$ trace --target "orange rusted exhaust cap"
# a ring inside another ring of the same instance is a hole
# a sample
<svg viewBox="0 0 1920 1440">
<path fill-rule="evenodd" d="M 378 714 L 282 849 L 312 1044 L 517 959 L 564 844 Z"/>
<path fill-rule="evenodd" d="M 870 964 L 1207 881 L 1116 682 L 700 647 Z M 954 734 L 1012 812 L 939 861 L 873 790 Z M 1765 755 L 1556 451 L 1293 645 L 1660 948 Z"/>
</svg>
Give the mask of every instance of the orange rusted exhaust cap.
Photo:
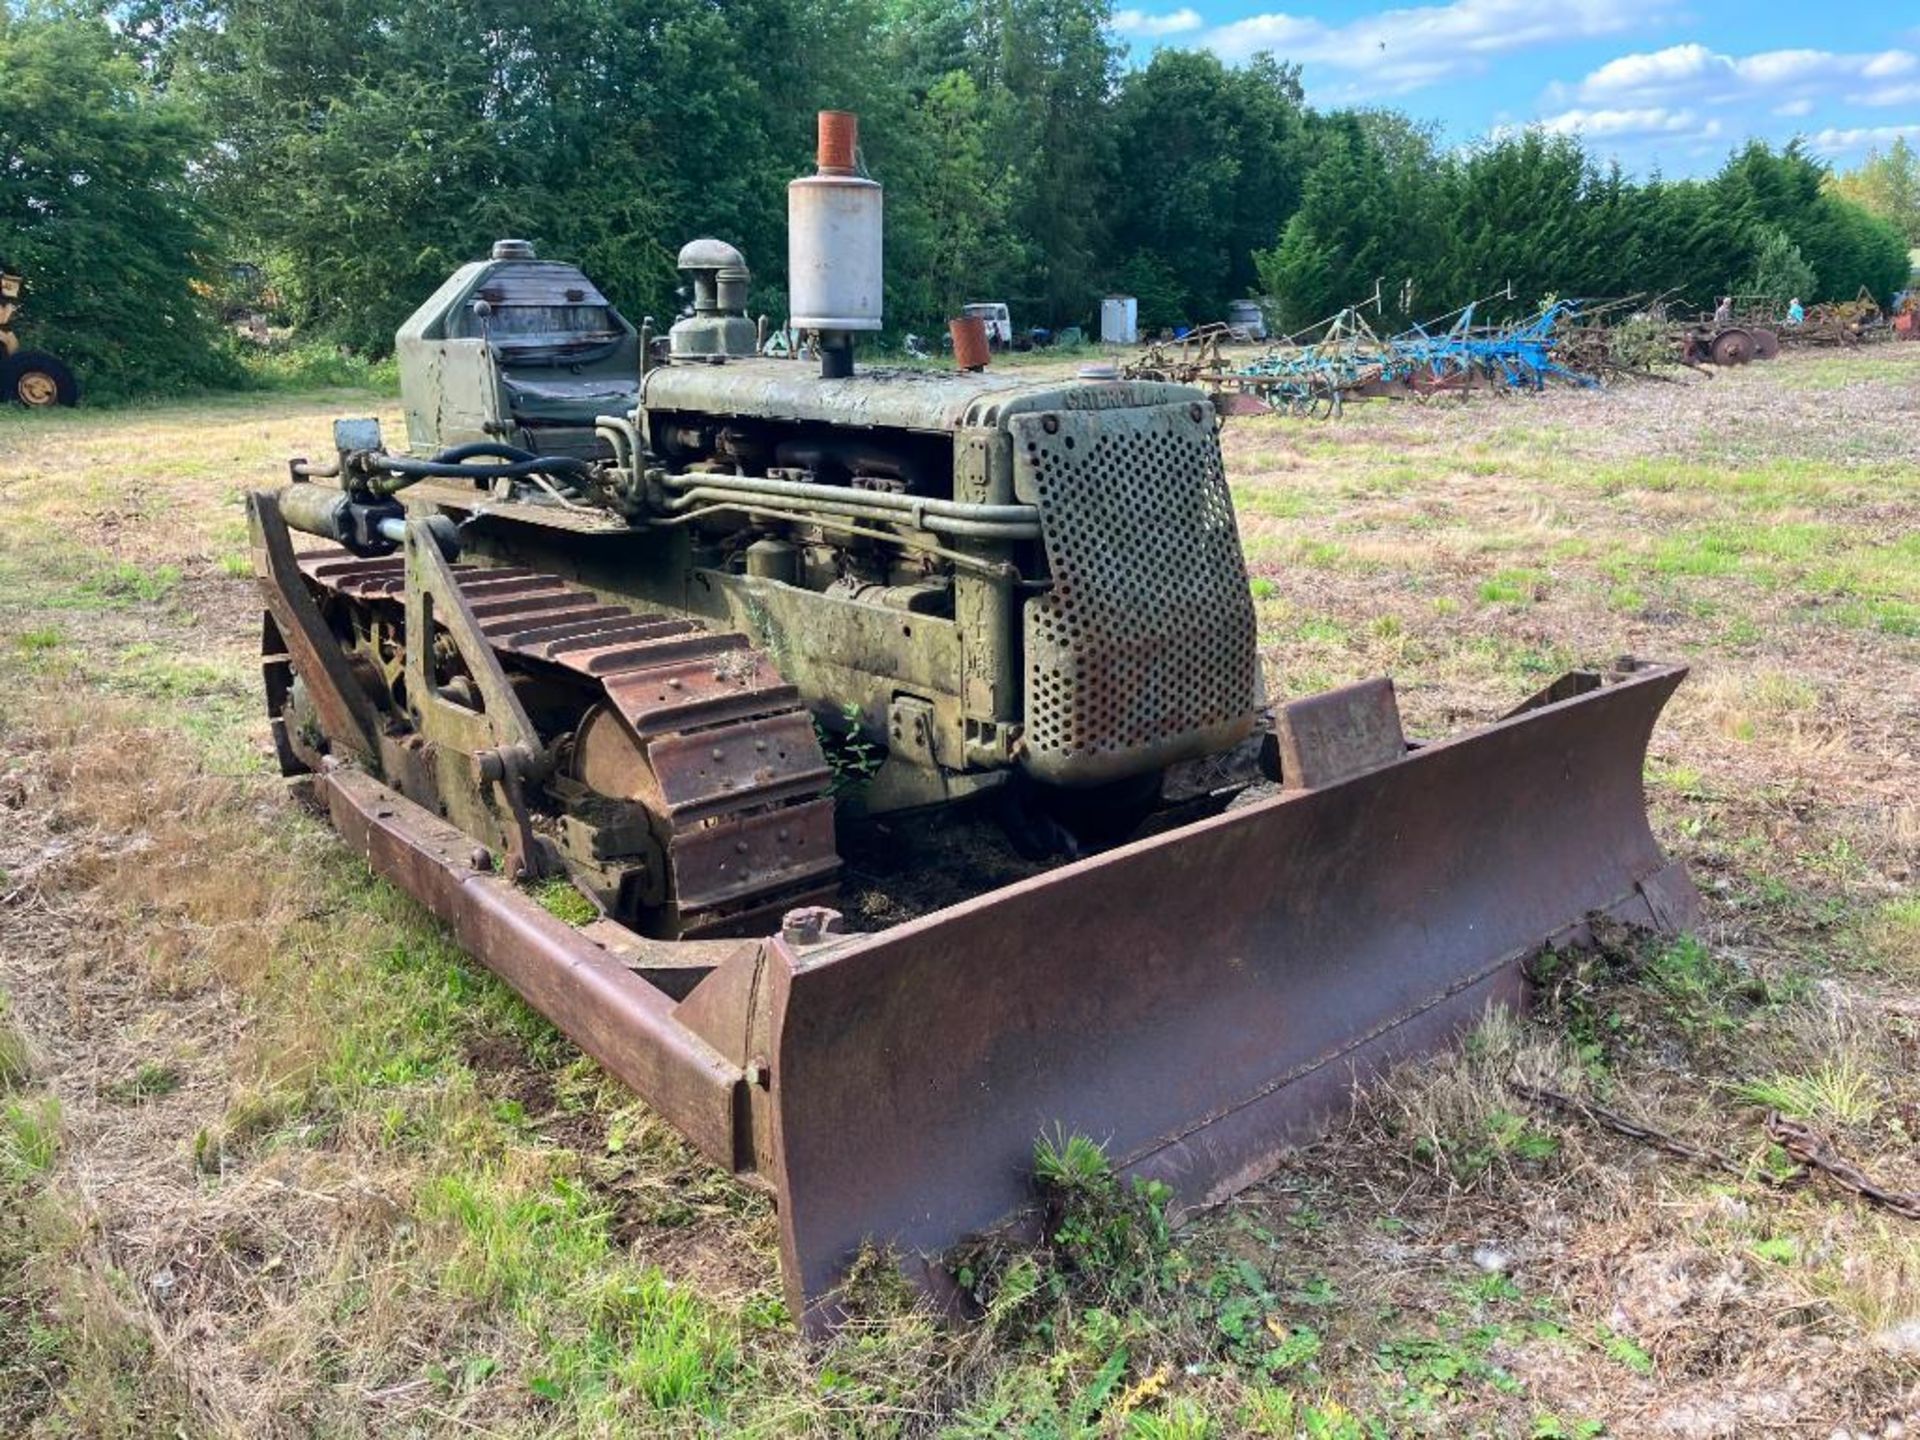
<svg viewBox="0 0 1920 1440">
<path fill-rule="evenodd" d="M 830 173 L 852 173 L 855 167 L 855 157 L 858 141 L 858 116 L 852 112 L 830 110 L 818 112 L 817 164 L 820 171 Z"/>
</svg>

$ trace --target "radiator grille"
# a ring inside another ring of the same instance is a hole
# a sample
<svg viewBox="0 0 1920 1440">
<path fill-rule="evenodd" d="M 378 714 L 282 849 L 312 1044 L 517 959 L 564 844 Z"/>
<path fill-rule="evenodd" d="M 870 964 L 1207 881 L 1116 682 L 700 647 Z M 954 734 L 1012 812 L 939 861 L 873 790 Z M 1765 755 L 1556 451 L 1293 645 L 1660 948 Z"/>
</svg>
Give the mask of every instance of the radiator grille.
<svg viewBox="0 0 1920 1440">
<path fill-rule="evenodd" d="M 1251 728 L 1257 685 L 1254 613 L 1210 405 L 1184 402 L 1171 405 L 1016 417 L 1010 424 L 1015 446 L 1016 486 L 1022 498 L 1039 505 L 1053 588 L 1025 606 L 1027 767 L 1042 778 L 1083 783 L 1133 773 L 1232 743 Z"/>
</svg>

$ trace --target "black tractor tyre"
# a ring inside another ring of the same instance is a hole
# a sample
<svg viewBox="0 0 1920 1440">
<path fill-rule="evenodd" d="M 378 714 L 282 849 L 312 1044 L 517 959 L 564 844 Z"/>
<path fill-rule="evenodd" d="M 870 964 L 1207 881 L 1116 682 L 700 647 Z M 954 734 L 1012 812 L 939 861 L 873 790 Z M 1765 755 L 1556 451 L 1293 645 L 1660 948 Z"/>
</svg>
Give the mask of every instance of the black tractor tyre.
<svg viewBox="0 0 1920 1440">
<path fill-rule="evenodd" d="M 59 358 L 44 352 L 24 350 L 0 362 L 0 400 L 30 408 L 48 408 L 56 405 L 70 407 L 77 404 L 80 397 L 79 383 L 70 369 Z"/>
</svg>

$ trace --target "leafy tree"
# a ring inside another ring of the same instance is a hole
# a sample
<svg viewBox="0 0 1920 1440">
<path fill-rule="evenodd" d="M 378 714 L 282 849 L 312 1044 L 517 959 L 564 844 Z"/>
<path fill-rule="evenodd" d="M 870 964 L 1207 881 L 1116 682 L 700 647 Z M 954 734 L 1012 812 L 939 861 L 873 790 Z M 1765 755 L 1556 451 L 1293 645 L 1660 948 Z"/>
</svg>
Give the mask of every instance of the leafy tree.
<svg viewBox="0 0 1920 1440">
<path fill-rule="evenodd" d="M 220 364 L 218 338 L 184 296 L 216 229 L 225 252 L 263 265 L 304 330 L 381 351 L 401 319 L 453 269 L 508 233 L 583 264 L 630 314 L 669 317 L 684 299 L 673 257 L 684 240 L 711 233 L 740 245 L 755 270 L 755 308 L 784 313 L 785 185 L 809 166 L 817 108 L 850 108 L 863 116 L 863 162 L 887 187 L 888 316 L 896 328 L 930 329 L 969 299 L 1006 299 L 1024 323 L 1088 322 L 1100 293 L 1133 292 L 1148 327 L 1209 318 L 1258 285 L 1293 328 L 1380 293 L 1379 324 L 1430 317 L 1513 286 L 1482 313 L 1529 307 L 1541 294 L 1675 293 L 1694 305 L 1767 275 L 1794 249 L 1816 278 L 1809 300 L 1891 289 L 1905 278 L 1906 250 L 1895 225 L 1854 200 L 1898 211 L 1913 158 L 1903 146 L 1838 181 L 1799 147 L 1744 146 L 1711 181 L 1631 183 L 1564 136 L 1498 135 L 1462 154 L 1440 149 L 1431 130 L 1389 110 L 1317 114 L 1305 107 L 1295 68 L 1268 55 L 1232 68 L 1210 54 L 1164 50 L 1123 76 L 1102 0 L 548 0 L 116 0 L 112 30 L 74 9 L 6 7 L 7 64 L 23 65 L 20 35 L 70 31 L 55 80 L 12 78 L 0 100 L 10 158 L 0 193 L 38 238 L 36 311 L 46 323 L 79 249 L 136 275 L 163 343 L 120 358 L 129 386 Z M 24 115 L 29 105 L 86 112 L 74 126 Z M 70 324 L 97 294 L 69 285 Z M 99 220 L 84 246 L 73 215 Z"/>
<path fill-rule="evenodd" d="M 1816 293 L 1815 273 L 1804 258 L 1798 246 L 1781 230 L 1770 227 L 1762 238 L 1757 252 L 1754 271 L 1742 288 L 1746 294 L 1766 299 L 1777 306 L 1785 306 L 1790 300 Z"/>
<path fill-rule="evenodd" d="M 1106 0 L 977 0 L 973 47 L 975 77 L 983 93 L 990 97 L 985 139 L 993 154 L 1008 158 L 1009 211 L 1028 253 L 1025 294 L 1009 297 L 1035 307 L 1036 319 L 1055 324 L 1084 323 L 1105 286 L 1101 263 L 1106 253 L 1108 203 L 1113 161 L 1108 106 L 1118 65 L 1118 51 L 1106 28 L 1111 8 Z"/>
<path fill-rule="evenodd" d="M 1883 152 L 1874 147 L 1856 169 L 1830 178 L 1832 193 L 1897 226 L 1908 246 L 1920 247 L 1920 153 L 1901 135 Z"/>
<path fill-rule="evenodd" d="M 1827 191 L 1828 171 L 1795 141 L 1776 153 L 1756 140 L 1734 155 L 1713 183 L 1721 204 L 1746 225 L 1746 247 L 1753 264 L 1771 226 L 1785 234 L 1798 248 L 1818 279 L 1812 300 L 1850 299 L 1862 287 L 1883 297 L 1898 285 L 1906 272 L 1903 241 L 1892 223 L 1876 219 L 1848 200 Z"/>
<path fill-rule="evenodd" d="M 203 152 L 204 136 L 187 106 L 153 91 L 128 43 L 86 8 L 52 3 L 0 8 L 0 225 L 8 264 L 26 277 L 30 299 L 21 319 L 25 343 L 57 352 L 78 371 L 91 393 L 104 397 L 228 381 L 236 371 L 201 300 L 215 248 L 203 199 L 193 181 L 193 164 Z"/>
<path fill-rule="evenodd" d="M 1257 281 L 1253 252 L 1298 205 L 1306 163 L 1302 96 L 1297 71 L 1264 54 L 1241 68 L 1228 68 L 1212 53 L 1161 50 L 1145 68 L 1126 77 L 1113 108 L 1118 194 L 1113 209 L 1113 249 L 1126 257 L 1127 284 L 1143 301 L 1143 321 L 1151 325 L 1221 318 L 1228 300 L 1248 294 Z"/>
<path fill-rule="evenodd" d="M 179 44 L 178 83 L 205 103 L 221 143 L 208 160 L 213 183 L 244 244 L 272 267 L 302 322 L 370 350 L 386 346 L 398 322 L 455 267 L 504 234 L 522 235 L 585 266 L 627 310 L 671 315 L 677 304 L 673 258 L 683 240 L 708 232 L 737 242 L 764 281 L 762 301 L 777 300 L 785 253 L 784 186 L 812 154 L 813 110 L 844 99 L 838 84 L 863 51 L 859 40 L 876 16 L 866 5 L 752 0 L 720 8 L 693 0 L 558 0 L 542 7 L 495 0 L 232 0 Z"/>
<path fill-rule="evenodd" d="M 1576 140 L 1531 130 L 1517 136 L 1499 138 L 1476 149 L 1460 166 L 1454 184 L 1451 265 L 1464 292 L 1458 302 L 1510 291 L 1513 299 L 1487 305 L 1488 314 L 1531 307 L 1542 294 L 1605 294 L 1589 232 L 1593 212 L 1589 191 L 1597 182 L 1592 166 Z"/>
<path fill-rule="evenodd" d="M 1305 178 L 1301 207 L 1286 221 L 1277 246 L 1256 255 L 1256 266 L 1264 292 L 1272 297 L 1282 325 L 1290 329 L 1301 327 L 1370 296 L 1377 281 L 1389 281 L 1396 266 L 1394 186 L 1384 158 L 1353 116 L 1342 116 L 1330 123 L 1318 140 L 1318 159 Z"/>
<path fill-rule="evenodd" d="M 1027 251 L 1014 236 L 1010 215 L 1011 194 L 1005 170 L 989 153 L 984 122 L 985 102 L 972 75 L 955 69 L 932 81 L 888 155 L 882 174 L 888 185 L 887 276 L 890 315 L 930 325 L 953 316 L 970 300 L 1002 296 L 1021 276 Z"/>
</svg>

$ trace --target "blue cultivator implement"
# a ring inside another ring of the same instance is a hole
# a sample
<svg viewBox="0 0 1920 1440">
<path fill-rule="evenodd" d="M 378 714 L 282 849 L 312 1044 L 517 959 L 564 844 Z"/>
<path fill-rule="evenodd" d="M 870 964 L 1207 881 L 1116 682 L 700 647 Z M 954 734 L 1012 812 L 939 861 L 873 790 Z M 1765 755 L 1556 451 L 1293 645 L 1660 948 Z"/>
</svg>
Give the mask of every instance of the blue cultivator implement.
<svg viewBox="0 0 1920 1440">
<path fill-rule="evenodd" d="M 1525 320 L 1504 326 L 1476 326 L 1478 302 L 1385 339 L 1376 334 L 1354 306 L 1342 311 L 1306 338 L 1295 338 L 1233 372 L 1219 375 L 1214 383 L 1226 393 L 1249 397 L 1231 409 L 1265 407 L 1318 418 L 1339 413 L 1349 398 L 1425 397 L 1444 392 L 1462 393 L 1474 389 L 1542 391 L 1552 379 L 1590 388 L 1600 383 L 1595 376 L 1568 364 L 1564 351 L 1569 324 L 1580 315 L 1577 301 L 1553 300 Z"/>
<path fill-rule="evenodd" d="M 1527 320 L 1511 326 L 1475 329 L 1473 322 L 1477 301 L 1465 307 L 1446 331 L 1435 335 L 1419 324 L 1388 342 L 1387 373 L 1412 385 L 1428 384 L 1442 389 L 1457 377 L 1470 377 L 1512 388 L 1541 390 L 1552 377 L 1586 388 L 1598 385 L 1596 378 L 1570 368 L 1559 360 L 1560 322 L 1577 314 L 1577 302 L 1555 300 Z"/>
</svg>

